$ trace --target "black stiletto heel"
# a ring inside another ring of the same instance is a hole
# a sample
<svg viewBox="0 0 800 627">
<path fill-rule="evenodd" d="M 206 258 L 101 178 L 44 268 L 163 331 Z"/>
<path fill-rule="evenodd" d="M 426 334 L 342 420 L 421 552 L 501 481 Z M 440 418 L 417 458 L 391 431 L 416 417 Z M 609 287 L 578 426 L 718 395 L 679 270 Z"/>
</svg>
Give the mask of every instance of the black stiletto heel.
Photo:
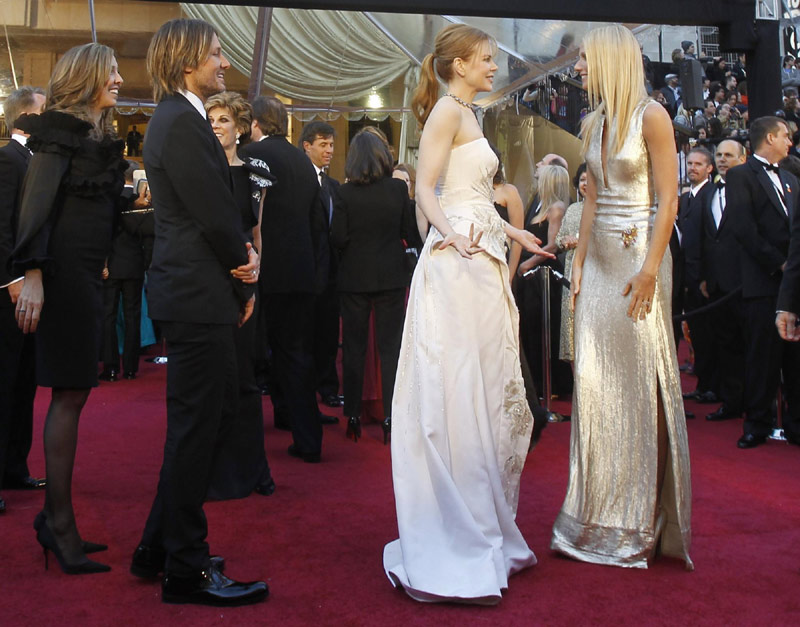
<svg viewBox="0 0 800 627">
<path fill-rule="evenodd" d="M 87 554 L 104 551 L 108 549 L 107 544 L 95 543 L 88 541 L 82 541 L 82 550 Z M 46 515 L 44 511 L 40 511 L 37 515 L 33 523 L 34 529 L 38 532 L 41 526 L 45 523 Z"/>
<path fill-rule="evenodd" d="M 39 525 L 36 536 L 39 543 L 42 547 L 44 552 L 46 570 L 49 570 L 48 551 L 52 551 L 64 573 L 73 575 L 82 574 L 89 574 L 107 572 L 111 570 L 110 566 L 97 562 L 86 559 L 78 563 L 67 563 L 58 545 L 54 534 L 50 528 L 46 525 L 46 516 L 42 511 L 41 518 L 37 516 L 35 523 Z"/>
<path fill-rule="evenodd" d="M 386 417 L 384 421 L 381 424 L 383 432 L 383 444 L 386 445 L 389 443 L 391 434 L 391 423 L 392 425 L 391 417 Z"/>
<path fill-rule="evenodd" d="M 346 433 L 346 437 L 353 439 L 355 444 L 361 436 L 361 422 L 359 417 L 349 417 L 348 422 Z"/>
</svg>

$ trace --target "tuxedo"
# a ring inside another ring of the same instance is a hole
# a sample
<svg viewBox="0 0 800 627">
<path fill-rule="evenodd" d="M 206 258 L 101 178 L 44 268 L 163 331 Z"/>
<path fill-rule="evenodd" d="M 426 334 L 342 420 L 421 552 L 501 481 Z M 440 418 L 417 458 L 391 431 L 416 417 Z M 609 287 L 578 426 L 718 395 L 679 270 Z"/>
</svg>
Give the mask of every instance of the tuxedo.
<svg viewBox="0 0 800 627">
<path fill-rule="evenodd" d="M 272 354 L 272 372 L 274 376 L 271 397 L 274 409 L 276 426 L 291 427 L 295 447 L 300 453 L 315 455 L 321 452 L 322 430 L 315 394 L 314 341 L 314 318 L 315 292 L 328 278 L 318 259 L 321 238 L 327 239 L 327 219 L 322 213 L 320 189 L 313 166 L 303 151 L 289 143 L 285 137 L 272 135 L 241 149 L 242 156 L 260 159 L 267 164 L 276 181 L 265 193 L 261 227 L 263 247 L 260 282 L 267 333 Z"/>
<path fill-rule="evenodd" d="M 148 278 L 148 298 L 151 317 L 158 321 L 167 343 L 169 358 L 167 368 L 167 434 L 158 489 L 142 538 L 142 545 L 164 548 L 167 554 L 165 573 L 192 577 L 209 567 L 206 518 L 202 506 L 207 493 L 221 425 L 237 411 L 238 391 L 234 331 L 241 307 L 253 293 L 253 288 L 230 276 L 230 270 L 247 263 L 246 241 L 240 229 L 240 214 L 234 199 L 227 159 L 202 110 L 202 104 L 197 96 L 176 94 L 165 97 L 156 108 L 148 126 L 143 157 L 155 209 L 155 243 Z"/>
<path fill-rule="evenodd" d="M 341 253 L 338 275 L 338 289 L 341 295 L 345 416 L 359 417 L 361 413 L 365 361 L 370 313 L 375 310 L 375 333 L 380 359 L 384 417 L 391 417 L 391 405 L 404 321 L 406 289 L 410 281 L 407 269 L 404 240 L 420 244 L 414 216 L 414 202 L 408 197 L 408 189 L 404 182 L 389 176 L 365 185 L 345 184 L 340 187 L 333 215 L 331 242 Z"/>
<path fill-rule="evenodd" d="M 778 310 L 790 312 L 800 315 L 800 214 L 796 208 L 792 218 L 791 223 L 790 244 L 786 267 L 782 278 L 777 305 Z"/>
<path fill-rule="evenodd" d="M 678 223 L 681 233 L 681 249 L 683 253 L 683 278 L 685 291 L 684 306 L 687 312 L 706 306 L 710 301 L 700 292 L 703 231 L 703 215 L 716 188 L 708 179 L 701 187 L 684 193 L 680 198 L 679 204 Z M 718 385 L 716 378 L 717 366 L 713 348 L 713 322 L 707 313 L 687 318 L 690 331 L 695 360 L 694 370 L 697 377 L 697 390 L 701 392 L 713 391 L 717 393 Z"/>
<path fill-rule="evenodd" d="M 9 273 L 8 262 L 15 245 L 22 185 L 31 155 L 30 151 L 13 138 L 8 144 L 0 149 L 0 287 L 0 312 L 0 408 L 0 487 L 4 479 L 8 481 L 22 480 L 30 475 L 27 465 L 27 459 L 32 443 L 32 427 L 33 405 L 36 388 L 34 334 L 22 334 L 15 318 L 15 305 L 11 300 L 7 285 L 19 277 Z"/>
<path fill-rule="evenodd" d="M 700 280 L 706 283 L 710 302 L 726 299 L 714 308 L 708 317 L 712 333 L 713 353 L 718 374 L 718 393 L 725 409 L 732 414 L 741 414 L 743 400 L 745 357 L 743 342 L 745 327 L 741 294 L 737 292 L 742 286 L 740 258 L 742 249 L 729 223 L 727 209 L 727 186 L 724 179 L 719 178 L 714 185 L 712 194 L 703 208 L 702 217 L 702 243 Z"/>
<path fill-rule="evenodd" d="M 789 215 L 796 215 L 800 194 L 800 181 L 782 169 L 777 174 L 780 192 L 760 161 L 754 155 L 743 165 L 729 171 L 727 177 L 727 225 L 723 228 L 731 228 L 741 248 L 742 297 L 745 322 L 745 347 L 746 353 L 744 405 L 747 414 L 743 433 L 758 436 L 768 435 L 772 429 L 771 407 L 783 370 L 785 396 L 790 410 L 784 417 L 784 427 L 787 433 L 800 438 L 800 387 L 794 383 L 800 379 L 800 346 L 781 341 L 774 324 L 777 301 L 782 275 L 781 266 L 786 262 L 789 248 L 790 222 Z"/>
</svg>

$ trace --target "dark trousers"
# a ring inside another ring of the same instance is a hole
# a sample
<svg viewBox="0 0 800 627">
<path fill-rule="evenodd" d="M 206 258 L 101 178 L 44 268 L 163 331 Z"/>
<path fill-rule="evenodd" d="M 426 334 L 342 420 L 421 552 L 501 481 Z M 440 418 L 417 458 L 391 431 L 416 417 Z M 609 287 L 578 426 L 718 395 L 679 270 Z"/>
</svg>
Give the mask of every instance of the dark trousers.
<svg viewBox="0 0 800 627">
<path fill-rule="evenodd" d="M 262 301 L 266 318 L 268 337 L 272 355 L 272 367 L 274 387 L 271 394 L 277 424 L 282 422 L 290 424 L 296 448 L 303 453 L 320 453 L 322 443 L 322 429 L 315 393 L 315 376 L 313 350 L 314 330 L 314 295 L 301 293 L 264 294 Z"/>
<path fill-rule="evenodd" d="M 123 372 L 137 372 L 141 339 L 140 334 L 143 279 L 117 279 L 109 278 L 104 283 L 103 297 L 104 303 L 103 360 L 105 369 L 119 371 L 119 365 L 120 359 L 116 326 L 118 315 L 120 296 L 122 297 L 125 334 L 123 345 Z"/>
<path fill-rule="evenodd" d="M 715 363 L 711 366 L 717 369 L 718 392 L 723 405 L 731 412 L 740 414 L 743 410 L 743 402 L 745 359 L 745 349 L 743 345 L 744 331 L 743 303 L 740 294 L 730 298 L 711 312 L 709 318 L 714 348 Z M 721 293 L 711 293 L 711 302 L 722 299 L 726 295 Z"/>
<path fill-rule="evenodd" d="M 687 320 L 690 332 L 692 347 L 694 351 L 694 372 L 697 377 L 697 390 L 704 392 L 711 391 L 718 393 L 717 360 L 714 351 L 713 326 L 715 322 L 715 316 L 710 312 L 708 313 L 689 317 Z M 687 313 L 708 305 L 711 301 L 702 294 L 697 286 L 687 288 L 685 303 L 685 308 Z"/>
<path fill-rule="evenodd" d="M 365 362 L 370 312 L 375 309 L 375 335 L 379 354 L 382 384 L 382 399 L 385 418 L 391 416 L 392 398 L 400 349 L 405 311 L 405 288 L 369 293 L 345 292 L 340 294 L 342 321 L 344 412 L 346 416 L 359 417 L 361 413 Z"/>
<path fill-rule="evenodd" d="M 208 567 L 207 521 L 202 507 L 208 490 L 221 425 L 236 415 L 238 393 L 237 366 L 232 325 L 199 324 L 161 321 L 161 326 L 168 348 L 167 383 L 167 434 L 157 493 L 143 533 L 142 543 L 151 546 L 163 546 L 167 553 L 166 572 L 184 576 L 194 574 Z"/>
<path fill-rule="evenodd" d="M 15 307 L 11 303 L 7 288 L 0 288 L 0 352 L 0 486 L 4 478 L 11 481 L 27 478 L 29 474 L 27 459 L 32 443 L 32 428 L 33 406 L 36 387 L 34 334 L 24 335 L 19 328 L 14 316 Z"/>
<path fill-rule="evenodd" d="M 316 375 L 316 389 L 322 396 L 339 395 L 339 382 L 336 364 L 339 342 L 339 296 L 334 282 L 330 282 L 325 290 L 315 298 L 313 309 L 314 319 L 313 353 Z"/>
<path fill-rule="evenodd" d="M 774 297 L 744 300 L 745 328 L 745 347 L 746 353 L 744 401 L 746 414 L 744 432 L 759 436 L 769 435 L 773 426 L 771 408 L 780 380 L 782 370 L 784 383 L 783 390 L 788 406 L 788 411 L 783 417 L 783 426 L 787 434 L 800 438 L 800 345 L 781 340 L 775 325 L 776 301 Z"/>
</svg>

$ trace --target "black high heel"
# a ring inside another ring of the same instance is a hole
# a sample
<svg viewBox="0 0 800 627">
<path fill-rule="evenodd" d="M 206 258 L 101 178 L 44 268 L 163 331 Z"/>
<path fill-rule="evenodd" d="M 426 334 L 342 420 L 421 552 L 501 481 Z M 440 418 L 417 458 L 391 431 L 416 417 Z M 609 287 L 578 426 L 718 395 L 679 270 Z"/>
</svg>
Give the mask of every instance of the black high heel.
<svg viewBox="0 0 800 627">
<path fill-rule="evenodd" d="M 87 554 L 104 551 L 108 549 L 108 545 L 100 543 L 95 543 L 82 540 L 82 549 L 85 554 Z M 37 532 L 40 528 L 44 523 L 45 525 L 46 515 L 44 511 L 40 511 L 37 515 L 32 525 Z"/>
<path fill-rule="evenodd" d="M 71 564 L 66 561 L 58 545 L 54 534 L 46 523 L 46 518 L 44 515 L 41 519 L 37 518 L 39 525 L 36 536 L 39 543 L 43 549 L 45 560 L 45 569 L 49 569 L 48 551 L 52 551 L 56 558 L 62 570 L 65 574 L 88 574 L 106 572 L 111 570 L 110 566 L 97 562 L 92 561 L 87 559 L 78 563 Z"/>
<path fill-rule="evenodd" d="M 391 434 L 391 417 L 386 417 L 384 421 L 381 424 L 383 432 L 383 444 L 387 445 L 389 442 Z"/>
<path fill-rule="evenodd" d="M 348 422 L 346 433 L 346 437 L 353 439 L 354 443 L 358 441 L 361 436 L 361 422 L 359 417 L 349 417 Z"/>
</svg>

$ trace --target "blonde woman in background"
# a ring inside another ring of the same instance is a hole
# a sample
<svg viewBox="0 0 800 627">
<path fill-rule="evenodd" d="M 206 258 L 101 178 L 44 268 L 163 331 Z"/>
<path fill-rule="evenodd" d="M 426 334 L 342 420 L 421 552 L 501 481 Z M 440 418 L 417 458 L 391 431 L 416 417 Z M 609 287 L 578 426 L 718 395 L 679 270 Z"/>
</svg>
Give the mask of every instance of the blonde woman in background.
<svg viewBox="0 0 800 627">
<path fill-rule="evenodd" d="M 646 568 L 657 550 L 684 560 L 688 569 L 693 567 L 689 557 L 691 496 L 688 445 L 671 318 L 671 255 L 665 255 L 677 209 L 675 148 L 671 120 L 663 108 L 646 96 L 639 44 L 629 30 L 621 25 L 605 25 L 586 34 L 576 67 L 594 110 L 583 122 L 584 153 L 588 171 L 586 195 L 571 276 L 571 289 L 575 318 L 575 391 L 573 399 L 569 481 L 566 498 L 554 526 L 551 547 L 578 560 L 615 566 Z"/>
</svg>

